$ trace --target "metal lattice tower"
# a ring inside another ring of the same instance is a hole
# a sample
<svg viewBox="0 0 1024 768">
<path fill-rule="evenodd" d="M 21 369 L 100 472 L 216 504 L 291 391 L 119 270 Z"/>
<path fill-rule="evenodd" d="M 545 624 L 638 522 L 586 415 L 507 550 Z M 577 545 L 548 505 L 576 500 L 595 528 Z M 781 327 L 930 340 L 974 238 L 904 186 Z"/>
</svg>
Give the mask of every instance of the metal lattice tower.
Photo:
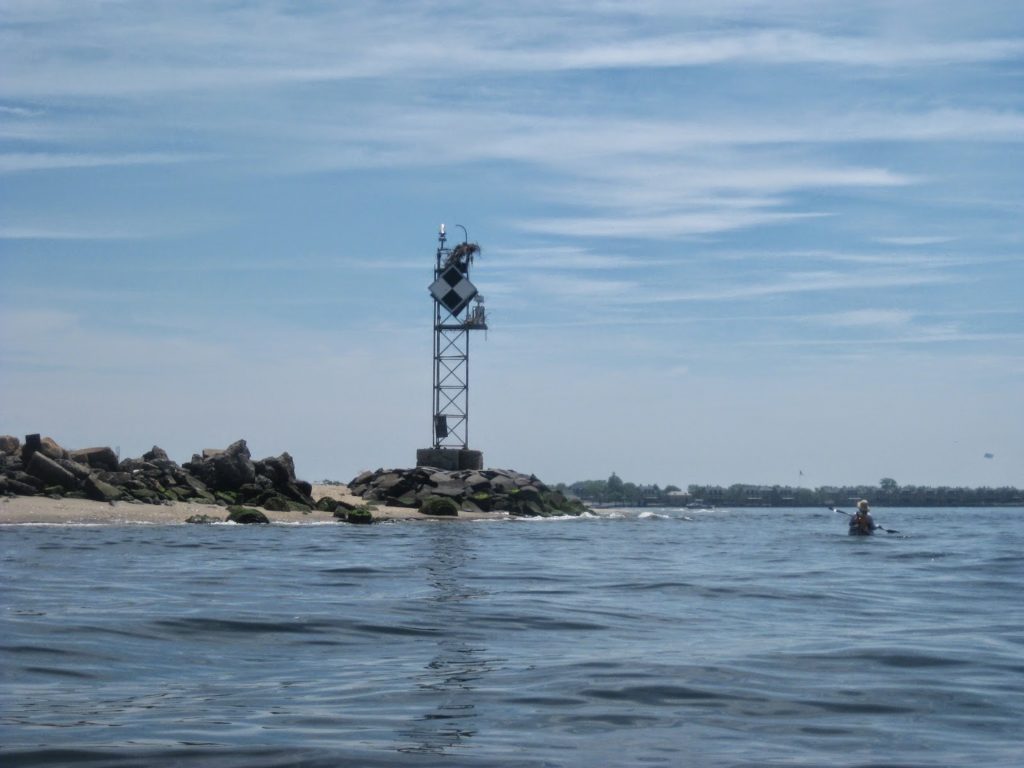
<svg viewBox="0 0 1024 768">
<path fill-rule="evenodd" d="M 470 266 L 480 247 L 465 240 L 453 248 L 447 246 L 445 228 L 442 223 L 439 233 L 434 275 L 435 279 L 429 289 L 434 299 L 433 447 L 437 449 L 468 449 L 469 331 L 487 329 L 483 298 L 469 279 Z"/>
</svg>

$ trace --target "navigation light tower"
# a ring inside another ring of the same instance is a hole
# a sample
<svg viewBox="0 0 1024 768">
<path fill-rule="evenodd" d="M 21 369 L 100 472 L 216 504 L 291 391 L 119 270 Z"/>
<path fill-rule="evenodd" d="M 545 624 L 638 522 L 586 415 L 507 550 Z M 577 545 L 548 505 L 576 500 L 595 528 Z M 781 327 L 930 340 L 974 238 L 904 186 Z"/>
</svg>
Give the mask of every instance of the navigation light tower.
<svg viewBox="0 0 1024 768">
<path fill-rule="evenodd" d="M 443 223 L 439 231 L 433 283 L 428 287 L 434 301 L 434 336 L 432 448 L 417 450 L 417 465 L 451 469 L 482 469 L 482 452 L 469 450 L 469 401 L 469 331 L 487 330 L 484 300 L 470 280 L 470 268 L 480 249 L 477 244 L 468 242 L 468 234 L 463 226 L 457 225 L 464 233 L 463 243 L 448 248 L 445 227 Z"/>
</svg>

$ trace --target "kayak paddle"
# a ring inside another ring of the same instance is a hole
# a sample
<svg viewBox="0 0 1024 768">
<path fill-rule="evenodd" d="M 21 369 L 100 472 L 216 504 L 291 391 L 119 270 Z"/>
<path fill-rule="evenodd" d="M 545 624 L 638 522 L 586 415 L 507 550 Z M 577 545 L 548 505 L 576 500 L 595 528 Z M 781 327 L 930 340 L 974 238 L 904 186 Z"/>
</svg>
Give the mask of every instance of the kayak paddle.
<svg viewBox="0 0 1024 768">
<path fill-rule="evenodd" d="M 888 533 L 899 533 L 899 531 L 894 529 L 888 529 L 881 526 L 882 525 L 875 524 L 875 528 L 884 531 Z M 833 512 L 845 515 L 852 518 L 854 515 L 833 507 L 829 507 Z"/>
</svg>

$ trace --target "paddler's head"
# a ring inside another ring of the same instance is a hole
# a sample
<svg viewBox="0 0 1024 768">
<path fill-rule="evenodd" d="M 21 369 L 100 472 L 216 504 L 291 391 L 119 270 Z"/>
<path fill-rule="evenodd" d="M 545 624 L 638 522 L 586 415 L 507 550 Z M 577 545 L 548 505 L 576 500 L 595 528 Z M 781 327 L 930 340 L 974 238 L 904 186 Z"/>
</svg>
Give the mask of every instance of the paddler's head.
<svg viewBox="0 0 1024 768">
<path fill-rule="evenodd" d="M 858 511 L 864 513 L 869 513 L 869 505 L 867 500 L 860 500 L 857 505 Z"/>
</svg>

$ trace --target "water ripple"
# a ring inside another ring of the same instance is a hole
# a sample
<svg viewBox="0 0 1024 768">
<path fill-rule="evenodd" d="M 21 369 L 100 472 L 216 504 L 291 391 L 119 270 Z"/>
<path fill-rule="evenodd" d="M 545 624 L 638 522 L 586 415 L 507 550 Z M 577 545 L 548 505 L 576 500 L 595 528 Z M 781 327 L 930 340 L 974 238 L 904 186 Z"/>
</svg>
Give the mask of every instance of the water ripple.
<svg viewBox="0 0 1024 768">
<path fill-rule="evenodd" d="M 1024 707 L 1024 610 L 1020 608 L 1021 538 L 1016 513 L 997 510 L 903 511 L 890 522 L 908 535 L 850 542 L 829 517 L 797 511 L 717 510 L 677 526 L 634 511 L 597 519 L 534 525 L 394 525 L 356 529 L 285 527 L 203 530 L 182 526 L 110 527 L 4 527 L 0 535 L 6 589 L 0 612 L 0 762 L 5 766 L 338 766 L 497 766 L 700 765 L 714 768 L 773 765 L 1018 766 Z M 945 515 L 954 522 L 970 514 L 972 537 L 934 523 Z"/>
</svg>

